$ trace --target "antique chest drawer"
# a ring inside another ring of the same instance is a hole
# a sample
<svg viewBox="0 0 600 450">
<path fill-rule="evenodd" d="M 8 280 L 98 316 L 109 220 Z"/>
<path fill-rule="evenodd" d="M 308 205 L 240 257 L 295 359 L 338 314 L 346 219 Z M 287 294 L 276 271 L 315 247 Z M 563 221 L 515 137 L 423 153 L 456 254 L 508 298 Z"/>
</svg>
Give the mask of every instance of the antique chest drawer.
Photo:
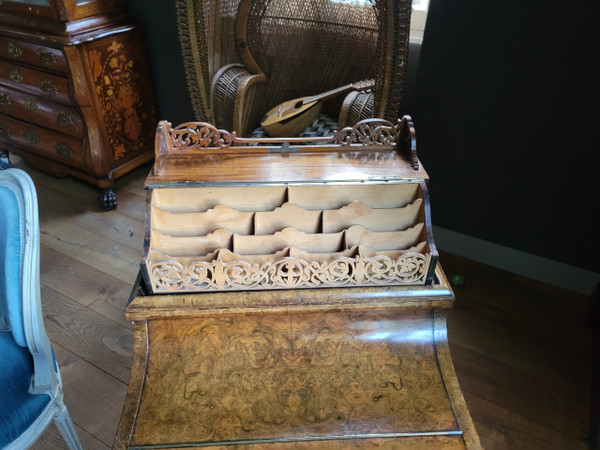
<svg viewBox="0 0 600 450">
<path fill-rule="evenodd" d="M 51 100 L 6 87 L 0 85 L 0 114 L 5 114 L 9 116 L 40 125 L 76 137 L 83 137 L 84 130 L 83 121 L 78 110 L 72 107 L 56 103 Z"/>
<path fill-rule="evenodd" d="M 146 52 L 143 29 L 124 11 L 122 0 L 13 1 L 0 1 L 0 117 L 11 118 L 17 122 L 3 121 L 4 134 L 0 154 L 7 152 L 17 154 L 33 167 L 60 177 L 73 176 L 101 188 L 100 207 L 108 211 L 117 207 L 117 199 L 112 187 L 116 179 L 152 158 L 154 133 L 159 117 L 149 62 Z M 23 128 L 25 121 L 36 126 Z"/>
<path fill-rule="evenodd" d="M 72 104 L 72 100 L 69 93 L 69 83 L 67 77 L 60 76 L 19 65 L 13 64 L 0 64 L 0 83 L 55 101 L 64 104 Z"/>
<path fill-rule="evenodd" d="M 288 139 L 278 146 L 273 142 L 248 142 L 259 146 L 244 145 L 245 139 L 236 138 L 236 145 L 225 144 L 226 148 L 210 148 L 232 137 L 204 124 L 185 124 L 174 129 L 164 122 L 159 126 L 155 173 L 149 178 L 148 229 L 142 268 L 153 293 L 373 286 L 380 285 L 424 285 L 432 282 L 437 256 L 432 238 L 425 172 L 419 167 L 414 154 L 408 160 L 397 151 L 405 136 L 410 134 L 407 118 L 395 125 L 370 123 L 372 137 L 388 133 L 380 142 L 356 137 L 357 130 L 344 131 L 355 136 L 337 135 L 338 144 L 302 143 L 292 148 Z"/>
<path fill-rule="evenodd" d="M 45 70 L 68 74 L 69 69 L 65 54 L 61 50 L 37 44 L 19 40 L 4 36 L 0 36 L 0 57 L 12 60 L 17 63 L 35 66 Z"/>
<path fill-rule="evenodd" d="M 76 168 L 84 168 L 83 151 L 83 145 L 82 140 L 34 125 L 7 117 L 0 115 L 0 142 L 4 142 L 25 149 L 32 150 L 45 158 Z"/>
</svg>

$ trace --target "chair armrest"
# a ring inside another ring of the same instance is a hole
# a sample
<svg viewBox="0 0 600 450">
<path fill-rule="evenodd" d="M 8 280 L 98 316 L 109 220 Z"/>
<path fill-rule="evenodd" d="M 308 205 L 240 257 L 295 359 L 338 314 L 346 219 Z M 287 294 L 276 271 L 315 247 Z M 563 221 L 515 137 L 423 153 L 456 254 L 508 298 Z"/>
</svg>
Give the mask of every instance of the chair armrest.
<svg viewBox="0 0 600 450">
<path fill-rule="evenodd" d="M 211 102 L 216 126 L 231 131 L 235 131 L 242 136 L 246 136 L 255 128 L 259 126 L 260 119 L 266 112 L 263 96 L 266 78 L 265 74 L 251 74 L 243 64 L 232 64 L 223 67 L 216 73 L 211 85 Z"/>
<path fill-rule="evenodd" d="M 16 208 L 15 213 L 8 217 L 14 221 L 12 229 L 16 229 L 19 237 L 10 236 L 14 241 L 18 242 L 19 248 L 16 254 L 19 260 L 13 263 L 13 270 L 20 274 L 19 278 L 20 288 L 10 300 L 15 307 L 12 311 L 18 311 L 9 315 L 8 320 L 15 342 L 22 347 L 27 346 L 33 359 L 34 369 L 30 389 L 30 393 L 37 393 L 57 390 L 59 386 L 58 369 L 53 358 L 51 344 L 44 327 L 41 299 L 40 280 L 40 255 L 38 201 L 35 186 L 29 175 L 21 169 L 11 168 L 0 172 L 0 186 L 7 187 L 12 194 Z M 5 226 L 4 222 L 0 226 Z"/>
<path fill-rule="evenodd" d="M 338 131 L 348 126 L 352 126 L 362 120 L 373 117 L 375 96 L 371 91 L 362 92 L 356 91 L 351 91 L 344 99 L 340 111 L 338 122 Z"/>
</svg>

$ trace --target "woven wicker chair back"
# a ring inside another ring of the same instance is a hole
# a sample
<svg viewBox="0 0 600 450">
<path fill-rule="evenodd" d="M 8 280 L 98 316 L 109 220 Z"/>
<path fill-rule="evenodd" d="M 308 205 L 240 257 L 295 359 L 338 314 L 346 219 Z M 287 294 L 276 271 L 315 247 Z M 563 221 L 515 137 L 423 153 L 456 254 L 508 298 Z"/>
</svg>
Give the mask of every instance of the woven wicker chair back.
<svg viewBox="0 0 600 450">
<path fill-rule="evenodd" d="M 364 4 L 347 4 L 321 0 L 306 2 L 292 2 L 284 0 L 256 0 L 246 15 L 238 15 L 239 29 L 246 28 L 247 45 L 240 49 L 243 62 L 254 73 L 263 73 L 267 76 L 265 101 L 268 109 L 286 100 L 330 90 L 349 83 L 369 78 L 376 59 L 378 36 L 377 11 L 371 1 Z"/>
<path fill-rule="evenodd" d="M 394 120 L 399 115 L 398 106 L 402 96 L 407 61 L 411 0 L 310 0 L 177 0 L 180 37 L 190 92 L 197 120 L 206 120 L 220 127 L 244 134 L 254 127 L 266 111 L 284 101 L 333 89 L 346 84 L 372 78 L 376 80 L 374 92 L 368 98 L 358 97 L 358 105 L 340 96 L 330 103 L 327 112 L 338 114 L 343 104 L 340 120 L 353 122 L 368 117 L 378 117 Z"/>
</svg>

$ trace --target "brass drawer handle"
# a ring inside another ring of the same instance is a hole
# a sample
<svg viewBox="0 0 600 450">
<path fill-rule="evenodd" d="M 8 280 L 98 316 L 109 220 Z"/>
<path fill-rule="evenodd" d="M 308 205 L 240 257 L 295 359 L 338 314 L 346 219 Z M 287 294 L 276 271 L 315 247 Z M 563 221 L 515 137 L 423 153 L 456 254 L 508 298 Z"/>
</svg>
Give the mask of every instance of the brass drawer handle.
<svg viewBox="0 0 600 450">
<path fill-rule="evenodd" d="M 7 42 L 5 46 L 5 47 L 9 54 L 16 58 L 18 58 L 22 56 L 22 51 L 15 43 L 11 42 Z"/>
<path fill-rule="evenodd" d="M 11 105 L 11 101 L 10 97 L 6 94 L 2 93 L 0 93 L 0 106 L 5 107 L 7 107 Z"/>
<path fill-rule="evenodd" d="M 53 84 L 50 80 L 46 79 L 45 79 L 41 81 L 40 85 L 40 89 L 46 94 L 51 96 L 55 96 L 58 95 L 58 90 L 57 86 Z"/>
<path fill-rule="evenodd" d="M 37 134 L 34 130 L 28 130 L 25 135 L 25 137 L 30 143 L 35 144 L 39 142 L 39 138 Z"/>
<path fill-rule="evenodd" d="M 73 125 L 73 120 L 71 116 L 71 115 L 64 111 L 58 111 L 56 115 L 58 121 L 60 125 L 67 126 Z"/>
<path fill-rule="evenodd" d="M 37 59 L 40 63 L 44 64 L 49 67 L 57 63 L 55 55 L 44 48 L 41 48 L 37 50 Z"/>
<path fill-rule="evenodd" d="M 34 99 L 28 96 L 27 95 L 24 99 L 24 103 L 25 105 L 28 109 L 33 111 L 38 109 L 38 106 Z"/>
<path fill-rule="evenodd" d="M 55 147 L 57 154 L 61 157 L 65 159 L 72 159 L 73 157 L 73 152 L 67 145 L 63 144 L 57 144 Z"/>
<path fill-rule="evenodd" d="M 20 83 L 23 81 L 23 77 L 17 68 L 14 68 L 10 70 L 9 75 L 10 80 L 11 80 L 16 83 Z"/>
</svg>

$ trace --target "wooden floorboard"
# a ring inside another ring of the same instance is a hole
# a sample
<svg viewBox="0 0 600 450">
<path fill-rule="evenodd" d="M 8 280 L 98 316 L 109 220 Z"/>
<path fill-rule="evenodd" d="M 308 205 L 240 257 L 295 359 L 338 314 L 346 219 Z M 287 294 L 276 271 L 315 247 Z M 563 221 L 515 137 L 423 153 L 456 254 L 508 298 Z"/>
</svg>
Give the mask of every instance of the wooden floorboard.
<svg viewBox="0 0 600 450">
<path fill-rule="evenodd" d="M 76 301 L 80 304 L 88 307 L 107 318 L 112 320 L 128 328 L 132 326 L 125 316 L 125 300 L 130 296 L 132 285 L 70 257 L 47 246 L 41 246 L 41 272 L 40 276 L 42 285 Z M 72 282 L 79 279 L 86 280 L 80 284 Z"/>
<path fill-rule="evenodd" d="M 448 316 L 448 336 L 458 378 L 483 445 L 489 449 L 564 449 L 587 448 L 590 404 L 592 337 L 588 322 L 589 312 L 589 298 L 476 263 L 453 255 L 442 254 L 440 260 L 449 277 L 458 274 L 464 277 L 464 285 L 455 287 L 455 308 Z"/>
<path fill-rule="evenodd" d="M 584 449 L 588 438 L 590 401 L 592 337 L 588 324 L 589 310 L 587 297 L 543 284 L 448 254 L 441 254 L 441 265 L 449 276 L 464 275 L 464 285 L 456 288 L 456 307 L 448 315 L 448 335 L 458 378 L 483 446 L 488 449 Z M 131 324 L 124 317 L 125 306 L 138 270 L 143 244 L 145 202 L 144 181 L 150 168 L 144 166 L 118 180 L 115 189 L 119 205 L 116 211 L 104 212 L 98 206 L 99 190 L 72 178 L 56 178 L 29 168 L 20 158 L 12 157 L 13 165 L 29 172 L 37 186 L 40 207 L 42 296 L 47 331 L 52 341 L 62 373 L 66 402 L 85 449 L 106 449 L 112 446 L 127 388 L 132 348 Z M 53 424 L 34 445 L 34 449 L 59 449 L 66 448 Z"/>
</svg>

